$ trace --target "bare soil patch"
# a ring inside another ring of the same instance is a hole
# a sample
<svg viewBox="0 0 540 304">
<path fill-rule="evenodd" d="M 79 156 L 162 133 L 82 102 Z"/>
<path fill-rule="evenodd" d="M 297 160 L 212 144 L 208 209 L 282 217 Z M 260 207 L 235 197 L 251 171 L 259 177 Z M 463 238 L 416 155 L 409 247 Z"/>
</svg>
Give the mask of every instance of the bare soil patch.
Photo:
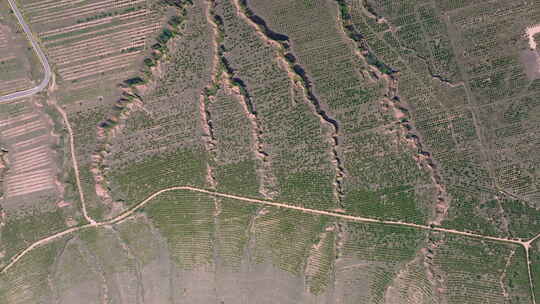
<svg viewBox="0 0 540 304">
<path fill-rule="evenodd" d="M 539 78 L 540 78 L 540 56 L 538 52 L 536 51 L 526 50 L 521 52 L 520 56 L 520 60 L 522 63 L 524 67 L 526 75 L 529 80 L 533 80 Z"/>
</svg>

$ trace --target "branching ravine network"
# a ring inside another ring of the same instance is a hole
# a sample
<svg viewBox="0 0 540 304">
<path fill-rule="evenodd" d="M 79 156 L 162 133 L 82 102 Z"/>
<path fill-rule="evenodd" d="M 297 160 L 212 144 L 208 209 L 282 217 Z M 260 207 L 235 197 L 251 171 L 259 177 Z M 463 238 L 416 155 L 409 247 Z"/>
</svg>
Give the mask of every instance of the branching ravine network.
<svg viewBox="0 0 540 304">
<path fill-rule="evenodd" d="M 71 154 L 83 216 L 88 223 L 80 226 L 72 227 L 44 238 L 33 243 L 12 257 L 9 262 L 0 270 L 0 274 L 4 274 L 33 249 L 73 233 L 86 229 L 104 227 L 121 223 L 158 196 L 164 193 L 172 191 L 190 191 L 242 201 L 248 203 L 289 209 L 311 214 L 333 217 L 353 222 L 370 223 L 408 227 L 430 231 L 440 232 L 493 241 L 520 245 L 525 249 L 532 303 L 536 304 L 531 270 L 530 249 L 533 242 L 540 238 L 540 232 L 528 240 L 520 238 L 503 238 L 429 225 L 424 225 L 399 221 L 384 220 L 350 215 L 329 211 L 306 208 L 282 202 L 245 197 L 189 186 L 176 186 L 162 189 L 152 194 L 142 201 L 115 217 L 102 221 L 96 221 L 88 215 L 82 189 L 74 146 L 74 139 L 72 130 L 66 114 L 59 106 L 55 106 L 56 110 L 61 114 L 69 134 Z M 14 1 L 9 0 L 9 3 L 16 14 L 28 37 L 45 70 L 45 77 L 41 84 L 36 88 L 0 97 L 0 101 L 6 101 L 31 96 L 41 91 L 48 85 L 51 74 L 49 65 L 46 59 L 19 12 Z"/>
</svg>

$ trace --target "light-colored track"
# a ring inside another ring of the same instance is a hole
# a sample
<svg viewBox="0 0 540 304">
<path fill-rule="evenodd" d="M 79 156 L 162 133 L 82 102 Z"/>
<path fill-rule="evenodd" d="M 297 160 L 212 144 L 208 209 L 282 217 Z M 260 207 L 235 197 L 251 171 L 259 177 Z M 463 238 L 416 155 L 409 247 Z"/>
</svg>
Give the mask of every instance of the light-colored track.
<svg viewBox="0 0 540 304">
<path fill-rule="evenodd" d="M 56 104 L 54 104 L 55 108 L 61 115 L 64 121 L 69 135 L 70 149 L 73 167 L 75 174 L 76 182 L 79 194 L 81 205 L 82 212 L 85 219 L 92 225 L 96 225 L 96 221 L 94 220 L 88 215 L 86 207 L 84 195 L 80 179 L 78 164 L 75 152 L 75 148 L 73 131 L 68 119 L 66 112 L 62 108 Z"/>
<path fill-rule="evenodd" d="M 530 240 L 526 241 L 519 239 L 502 238 L 478 234 L 451 229 L 397 221 L 389 221 L 350 215 L 329 211 L 306 208 L 285 203 L 245 197 L 224 193 L 217 192 L 205 189 L 188 186 L 177 186 L 160 190 L 154 193 L 139 203 L 122 213 L 113 218 L 99 222 L 94 222 L 77 227 L 73 227 L 45 238 L 34 243 L 13 257 L 9 263 L 0 271 L 0 273 L 4 273 L 22 258 L 22 257 L 35 248 L 74 232 L 89 228 L 117 224 L 128 218 L 155 198 L 164 193 L 172 191 L 191 191 L 216 196 L 228 198 L 254 204 L 264 205 L 295 210 L 307 213 L 332 217 L 354 222 L 369 223 L 376 223 L 386 225 L 391 225 L 409 227 L 423 230 L 434 231 L 459 235 L 481 239 L 520 245 L 524 247 L 528 253 L 531 242 L 539 237 L 540 234 Z"/>
</svg>

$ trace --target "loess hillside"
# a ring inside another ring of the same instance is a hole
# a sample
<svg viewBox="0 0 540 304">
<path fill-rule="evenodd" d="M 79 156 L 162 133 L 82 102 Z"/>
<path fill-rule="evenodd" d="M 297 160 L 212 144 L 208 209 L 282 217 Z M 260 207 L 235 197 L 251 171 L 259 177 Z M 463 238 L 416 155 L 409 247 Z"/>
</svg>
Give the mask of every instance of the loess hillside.
<svg viewBox="0 0 540 304">
<path fill-rule="evenodd" d="M 540 118 L 540 0 L 16 0 L 16 4 L 54 71 L 48 88 L 33 96 L 0 102 L 0 304 L 111 303 L 123 304 L 178 303 L 225 304 L 239 303 L 462 304 L 540 304 Z M 0 96 L 34 87 L 44 76 L 7 3 L 0 6 Z"/>
</svg>

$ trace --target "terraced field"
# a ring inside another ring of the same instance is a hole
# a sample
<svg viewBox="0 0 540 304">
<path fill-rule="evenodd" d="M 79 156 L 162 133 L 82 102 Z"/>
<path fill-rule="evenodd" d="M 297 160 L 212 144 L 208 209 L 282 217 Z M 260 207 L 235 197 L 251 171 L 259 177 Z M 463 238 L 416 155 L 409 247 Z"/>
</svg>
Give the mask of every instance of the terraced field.
<svg viewBox="0 0 540 304">
<path fill-rule="evenodd" d="M 63 163 L 63 151 L 58 148 L 61 140 L 58 130 L 58 122 L 54 120 L 43 111 L 36 99 L 30 98 L 0 104 L 0 142 L 3 153 L 4 169 L 2 173 L 2 194 L 1 201 L 3 212 L 3 223 L 6 225 L 1 228 L 2 241 L 0 250 L 5 257 L 10 257 L 22 248 L 53 231 L 58 231 L 77 224 L 79 206 L 67 196 L 62 173 Z"/>
<path fill-rule="evenodd" d="M 444 290 L 443 294 L 447 297 L 449 303 L 456 303 L 488 301 L 494 303 L 530 303 L 530 292 L 527 287 L 527 274 L 523 248 L 515 246 L 501 246 L 497 244 L 488 242 L 481 244 L 465 239 L 451 237 L 441 240 L 441 244 L 433 252 L 433 267 L 436 272 L 444 273 L 442 276 L 441 285 Z M 468 289 L 466 293 L 461 292 L 464 288 Z"/>
<path fill-rule="evenodd" d="M 539 24 L 539 1 L 371 0 L 73 0 L 21 0 L 17 3 L 55 71 L 48 87 L 37 95 L 0 103 L 0 303 L 279 303 L 536 304 L 540 299 L 540 221 L 537 158 L 539 56 L 534 25 Z M 10 42 L 19 34 L 8 21 L 9 11 L 0 24 L 0 95 L 25 89 L 17 75 L 23 75 L 30 85 L 38 72 L 14 66 L 29 67 L 33 57 L 12 51 Z M 9 73 L 2 74 L 2 59 L 9 65 Z"/>
<path fill-rule="evenodd" d="M 292 71 L 278 47 L 265 42 L 268 38 L 255 27 L 240 10 L 239 4 L 232 2 L 216 3 L 213 12 L 215 18 L 224 21 L 219 30 L 224 37 L 222 47 L 227 51 L 220 54 L 222 61 L 227 63 L 227 72 L 232 81 L 237 83 L 244 97 L 248 111 L 252 116 L 254 132 L 258 133 L 256 138 L 259 156 L 263 162 L 262 169 L 263 195 L 281 200 L 296 201 L 301 205 L 319 209 L 328 209 L 339 208 L 340 192 L 340 170 L 333 154 L 332 133 L 333 126 L 322 118 L 316 107 L 309 98 L 309 93 L 301 83 L 291 75 Z"/>
<path fill-rule="evenodd" d="M 156 74 L 156 79 L 148 83 L 148 92 L 143 103 L 134 106 L 126 115 L 128 119 L 118 125 L 118 130 L 110 140 L 110 153 L 104 159 L 104 171 L 113 190 L 114 199 L 120 199 L 133 203 L 142 199 L 154 191 L 181 183 L 200 186 L 207 185 L 207 165 L 208 157 L 203 141 L 202 127 L 203 122 L 200 118 L 200 94 L 210 80 L 210 66 L 206 65 L 211 59 L 211 49 L 204 47 L 211 42 L 211 30 L 203 10 L 202 4 L 199 3 L 186 18 L 186 30 L 181 36 L 168 44 L 171 50 L 161 67 L 162 72 Z M 145 171 L 150 174 L 140 174 Z"/>
<path fill-rule="evenodd" d="M 2 129 L 1 136 L 4 147 L 8 152 L 9 171 L 6 176 L 5 187 L 6 198 L 10 198 L 35 192 L 50 191 L 56 188 L 56 184 L 55 177 L 57 168 L 54 166 L 55 152 L 50 148 L 53 143 L 57 141 L 57 137 L 51 130 L 50 122 L 45 120 L 44 115 L 32 107 L 30 100 L 24 100 L 2 105 L 5 111 L 0 122 Z"/>
<path fill-rule="evenodd" d="M 297 3 L 288 10 L 283 9 L 291 5 L 287 1 L 268 3 L 253 1 L 253 11 L 269 22 L 269 26 L 278 32 L 288 35 L 291 46 L 290 52 L 296 56 L 298 61 L 297 65 L 305 69 L 305 75 L 312 83 L 314 96 L 318 99 L 321 109 L 327 109 L 327 115 L 339 122 L 337 137 L 337 157 L 342 159 L 345 175 L 343 182 L 343 207 L 348 211 L 370 217 L 378 217 L 385 213 L 386 217 L 422 222 L 430 213 L 422 211 L 431 208 L 433 199 L 425 196 L 431 186 L 428 174 L 416 165 L 414 147 L 407 143 L 406 134 L 396 125 L 402 117 L 389 106 L 391 96 L 384 96 L 386 87 L 390 85 L 391 79 L 381 77 L 377 80 L 373 79 L 361 58 L 355 52 L 355 46 L 347 37 L 343 28 L 336 21 L 338 9 L 335 3 L 324 1 L 311 5 Z M 317 26 L 312 26 L 307 20 L 319 19 Z M 306 18 L 299 18 L 294 14 L 300 10 Z M 404 175 L 397 172 L 409 172 Z"/>
<path fill-rule="evenodd" d="M 55 72 L 55 80 L 51 90 L 52 103 L 57 104 L 63 108 L 73 133 L 74 157 L 78 165 L 78 171 L 65 172 L 75 179 L 75 175 L 80 175 L 81 187 L 84 195 L 77 200 L 85 199 L 93 216 L 100 216 L 112 209 L 112 203 L 105 204 L 99 200 L 104 190 L 95 187 L 99 177 L 96 166 L 100 144 L 103 144 L 103 131 L 99 125 L 115 114 L 114 105 L 122 96 L 122 89 L 117 86 L 138 74 L 142 64 L 143 57 L 148 51 L 153 40 L 164 22 L 162 7 L 151 1 L 80 1 L 76 2 L 62 1 L 34 1 L 22 4 L 22 11 L 36 30 L 38 38 Z"/>
<path fill-rule="evenodd" d="M 532 249 L 530 252 L 532 265 L 531 270 L 532 281 L 531 283 L 534 288 L 535 286 L 534 294 L 534 296 L 537 300 L 540 296 L 540 292 L 538 292 L 538 288 L 537 287 L 540 283 L 540 267 L 538 266 L 540 262 L 540 251 L 539 242 L 538 240 L 532 243 Z"/>
<path fill-rule="evenodd" d="M 493 302 L 531 303 L 523 248 L 515 245 L 444 234 L 428 234 L 420 230 L 373 223 L 368 224 L 334 220 L 330 217 L 304 214 L 297 211 L 266 207 L 258 210 L 242 202 L 228 199 L 215 204 L 215 197 L 209 195 L 172 191 L 155 200 L 141 213 L 108 229 L 91 228 L 75 235 L 56 257 L 46 263 L 35 258 L 46 246 L 24 257 L 10 272 L 17 276 L 19 268 L 31 263 L 39 263 L 44 267 L 40 275 L 42 279 L 45 271 L 54 277 L 53 284 L 39 290 L 41 297 L 45 299 L 59 292 L 64 297 L 70 297 L 70 293 L 81 289 L 84 282 L 90 283 L 84 298 L 89 301 L 100 298 L 127 299 L 118 301 L 140 301 L 145 298 L 158 299 L 167 297 L 175 299 L 170 303 L 227 301 L 240 298 L 247 301 L 291 303 L 306 302 L 325 303 L 329 297 L 344 303 L 367 302 L 416 303 L 474 303 L 487 299 Z M 426 247 L 426 239 L 436 240 L 437 247 Z M 76 261 L 80 264 L 74 270 L 66 267 Z M 25 288 L 14 281 L 9 281 L 12 287 Z M 170 284 L 157 284 L 167 277 Z M 22 282 L 28 282 L 31 278 L 25 277 Z M 91 280 L 102 283 L 92 285 Z"/>
<path fill-rule="evenodd" d="M 480 4 L 466 7 L 462 4 L 453 9 L 442 4 L 428 3 L 417 7 L 413 1 L 401 1 L 395 5 L 411 13 L 407 18 L 386 2 L 370 1 L 368 8 L 353 4 L 349 6 L 352 26 L 360 31 L 364 29 L 366 40 L 382 61 L 399 70 L 399 97 L 408 104 L 420 141 L 433 158 L 433 165 L 429 166 L 438 170 L 439 186 L 447 198 L 441 197 L 441 205 L 446 205 L 445 225 L 494 234 L 517 234 L 509 228 L 516 225 L 501 223 L 498 219 L 502 214 L 510 223 L 519 221 L 517 214 L 506 214 L 507 210 L 515 208 L 507 204 L 502 204 L 503 200 L 521 200 L 519 204 L 535 208 L 533 175 L 524 175 L 527 170 L 535 160 L 529 157 L 521 158 L 518 165 L 508 157 L 514 158 L 521 154 L 517 151 L 528 148 L 529 144 L 515 142 L 518 137 L 511 137 L 512 144 L 505 140 L 502 132 L 511 132 L 510 123 L 497 131 L 493 121 L 504 122 L 496 116 L 505 106 L 495 100 L 488 102 L 490 94 L 478 92 L 472 76 L 464 67 L 470 68 L 487 57 L 486 53 L 477 52 L 474 58 L 470 50 L 480 46 L 480 39 L 487 39 L 485 35 L 462 36 L 457 34 L 458 23 L 471 30 L 465 19 L 472 20 L 482 14 L 492 12 L 491 26 L 504 27 L 494 15 L 501 14 L 503 19 L 517 18 L 525 22 L 527 14 L 537 8 L 532 5 L 529 10 L 501 2 L 496 5 L 500 12 Z M 509 77 L 504 83 L 534 88 L 534 81 L 526 81 L 525 72 L 518 63 L 512 66 L 517 78 Z M 518 60 L 521 47 L 492 50 L 493 54 L 490 60 L 504 56 Z M 489 43 L 503 43 L 502 39 L 518 39 L 520 31 L 515 27 L 505 29 L 505 34 L 500 34 Z M 445 76 L 435 71 L 436 67 L 444 64 L 455 66 L 459 69 Z M 519 99 L 519 94 L 513 99 L 512 89 L 506 89 L 507 101 Z M 524 216 L 534 219 L 536 211 Z M 508 175 L 507 183 L 502 179 L 502 175 Z M 474 213 L 476 221 L 469 221 Z M 470 44 L 469 52 L 464 48 Z M 516 192 L 518 188 L 527 190 Z M 435 40 L 439 45 L 432 45 Z M 414 34 L 416 38 L 408 38 Z"/>
<path fill-rule="evenodd" d="M 118 1 L 22 1 L 22 11 L 36 30 L 50 60 L 54 65 L 60 81 L 70 84 L 70 90 L 94 87 L 109 80 L 118 81 L 119 72 L 126 78 L 135 71 L 135 63 L 140 52 L 144 50 L 146 41 L 149 34 L 155 32 L 159 27 L 159 23 L 147 5 L 146 1 L 134 0 Z"/>
</svg>

